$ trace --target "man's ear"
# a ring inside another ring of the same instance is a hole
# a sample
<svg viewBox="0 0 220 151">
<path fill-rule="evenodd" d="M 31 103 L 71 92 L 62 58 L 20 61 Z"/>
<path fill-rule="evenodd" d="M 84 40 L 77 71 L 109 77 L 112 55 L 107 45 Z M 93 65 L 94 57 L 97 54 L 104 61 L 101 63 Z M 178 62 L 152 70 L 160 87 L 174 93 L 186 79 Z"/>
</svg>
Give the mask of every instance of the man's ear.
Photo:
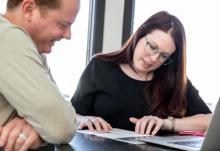
<svg viewBox="0 0 220 151">
<path fill-rule="evenodd" d="M 33 12 L 37 6 L 34 0 L 23 0 L 22 4 L 21 5 L 22 9 L 25 19 L 29 22 L 32 20 Z"/>
</svg>

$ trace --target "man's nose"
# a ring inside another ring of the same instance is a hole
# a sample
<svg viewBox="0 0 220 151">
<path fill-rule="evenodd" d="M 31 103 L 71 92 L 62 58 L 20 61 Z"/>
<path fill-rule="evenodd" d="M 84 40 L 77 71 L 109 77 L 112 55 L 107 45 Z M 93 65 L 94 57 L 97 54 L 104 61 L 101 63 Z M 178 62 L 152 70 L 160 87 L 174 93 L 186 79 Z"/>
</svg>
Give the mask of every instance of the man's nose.
<svg viewBox="0 0 220 151">
<path fill-rule="evenodd" d="M 63 34 L 63 37 L 68 40 L 71 39 L 71 28 L 69 28 L 65 30 Z"/>
</svg>

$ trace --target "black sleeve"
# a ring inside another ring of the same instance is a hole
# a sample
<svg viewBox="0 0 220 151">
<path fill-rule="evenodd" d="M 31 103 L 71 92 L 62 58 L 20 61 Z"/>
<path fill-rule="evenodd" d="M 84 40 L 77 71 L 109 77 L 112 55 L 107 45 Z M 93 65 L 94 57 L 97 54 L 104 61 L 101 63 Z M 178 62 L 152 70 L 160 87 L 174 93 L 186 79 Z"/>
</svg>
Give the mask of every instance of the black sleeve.
<svg viewBox="0 0 220 151">
<path fill-rule="evenodd" d="M 93 74 L 94 62 L 94 57 L 87 66 L 82 74 L 80 79 L 76 90 L 72 98 L 71 97 L 71 102 L 75 109 L 78 114 L 86 115 L 91 114 L 93 114 L 93 107 L 95 95 L 96 88 L 95 85 L 92 80 L 94 76 Z"/>
<path fill-rule="evenodd" d="M 201 114 L 199 113 L 203 114 L 210 113 L 212 112 L 210 110 L 206 104 L 199 95 L 199 94 L 198 90 L 194 87 L 190 81 L 189 79 L 187 82 L 187 116 L 191 116 L 197 114 Z"/>
</svg>

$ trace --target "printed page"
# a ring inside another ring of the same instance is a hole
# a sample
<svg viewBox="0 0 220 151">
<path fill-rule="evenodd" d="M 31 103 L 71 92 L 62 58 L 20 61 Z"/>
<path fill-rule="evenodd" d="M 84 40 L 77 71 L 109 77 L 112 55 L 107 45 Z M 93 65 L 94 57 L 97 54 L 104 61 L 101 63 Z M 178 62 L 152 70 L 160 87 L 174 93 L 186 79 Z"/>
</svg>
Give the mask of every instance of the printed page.
<svg viewBox="0 0 220 151">
<path fill-rule="evenodd" d="M 150 135 L 136 134 L 135 132 L 121 129 L 115 128 L 113 128 L 112 131 L 108 132 L 88 131 L 90 130 L 77 130 L 77 132 L 87 134 L 95 135 L 101 137 L 103 137 L 116 140 L 129 143 L 134 144 L 145 144 L 144 142 L 140 141 L 137 140 L 138 137 L 148 136 Z"/>
</svg>

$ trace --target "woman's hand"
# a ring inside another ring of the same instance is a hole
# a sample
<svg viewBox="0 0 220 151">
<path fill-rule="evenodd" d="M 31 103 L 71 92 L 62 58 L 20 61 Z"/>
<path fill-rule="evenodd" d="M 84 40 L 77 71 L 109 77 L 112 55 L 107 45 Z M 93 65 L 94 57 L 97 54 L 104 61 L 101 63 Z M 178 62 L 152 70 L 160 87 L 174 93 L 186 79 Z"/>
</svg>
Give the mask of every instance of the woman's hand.
<svg viewBox="0 0 220 151">
<path fill-rule="evenodd" d="M 135 125 L 135 133 L 145 134 L 150 135 L 154 135 L 161 129 L 165 122 L 165 120 L 157 117 L 158 116 L 145 116 L 139 119 L 132 117 L 129 119 L 132 123 L 136 124 Z"/>
<path fill-rule="evenodd" d="M 102 131 L 107 132 L 112 130 L 112 128 L 110 124 L 100 117 L 90 116 L 84 116 L 77 114 L 77 121 L 78 129 L 88 128 L 89 130 L 94 131 L 94 130 L 98 131 Z"/>
<path fill-rule="evenodd" d="M 0 128 L 0 146 L 5 148 L 4 149 L 4 150 L 11 151 L 26 151 L 29 149 L 35 149 L 39 147 L 43 142 L 39 135 L 38 134 L 32 126 L 30 125 L 23 119 L 16 117 L 10 121 L 4 126 Z"/>
</svg>

